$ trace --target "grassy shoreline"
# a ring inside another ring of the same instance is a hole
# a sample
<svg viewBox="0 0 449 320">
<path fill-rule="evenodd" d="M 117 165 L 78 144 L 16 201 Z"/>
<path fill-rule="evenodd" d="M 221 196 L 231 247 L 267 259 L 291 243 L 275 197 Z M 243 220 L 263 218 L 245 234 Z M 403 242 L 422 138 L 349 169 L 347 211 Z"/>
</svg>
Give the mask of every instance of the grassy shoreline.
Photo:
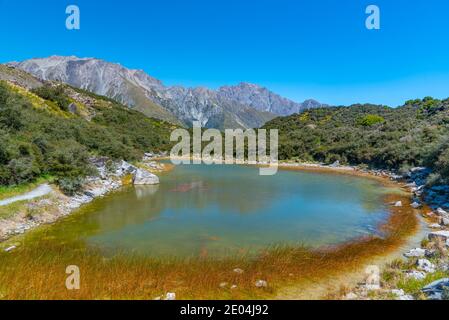
<svg viewBox="0 0 449 320">
<path fill-rule="evenodd" d="M 272 248 L 255 258 L 241 257 L 219 260 L 208 259 L 162 260 L 120 254 L 106 259 L 100 252 L 79 246 L 56 245 L 50 241 L 42 240 L 38 244 L 28 243 L 12 253 L 0 253 L 0 295 L 5 299 L 153 299 L 169 292 L 177 292 L 177 299 L 263 299 L 276 297 L 278 291 L 288 286 L 305 287 L 311 283 L 333 278 L 344 273 L 354 272 L 376 257 L 393 252 L 406 241 L 407 237 L 416 232 L 418 223 L 415 210 L 410 207 L 410 197 L 404 195 L 390 194 L 385 196 L 385 203 L 402 200 L 404 204 L 402 208 L 391 207 L 391 214 L 385 224 L 378 227 L 386 233 L 386 238 L 371 237 L 361 238 L 336 246 L 317 249 L 302 247 L 282 247 Z M 73 264 L 77 265 L 81 268 L 82 283 L 81 290 L 74 292 L 65 289 L 65 267 Z M 268 281 L 268 288 L 256 288 L 255 283 L 258 279 Z M 398 185 L 384 178 L 371 177 L 388 185 L 398 187 Z M 243 275 L 232 272 L 236 268 L 244 269 Z M 45 239 L 45 231 L 42 231 L 42 239 Z M 232 285 L 238 286 L 231 290 Z"/>
</svg>

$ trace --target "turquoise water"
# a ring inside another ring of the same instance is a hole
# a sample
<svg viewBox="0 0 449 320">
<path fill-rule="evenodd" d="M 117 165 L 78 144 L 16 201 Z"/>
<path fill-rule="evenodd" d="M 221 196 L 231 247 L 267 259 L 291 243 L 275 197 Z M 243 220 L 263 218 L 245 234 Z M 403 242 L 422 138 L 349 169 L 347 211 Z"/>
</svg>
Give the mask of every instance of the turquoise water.
<svg viewBox="0 0 449 320">
<path fill-rule="evenodd" d="M 387 192 L 386 188 L 372 180 L 349 176 L 289 171 L 280 171 L 276 176 L 259 176 L 257 167 L 186 165 L 176 167 L 172 172 L 162 175 L 160 186 L 127 187 L 121 191 L 96 201 L 82 209 L 82 213 L 68 218 L 52 227 L 58 239 L 82 241 L 89 246 L 100 248 L 106 252 L 122 251 L 146 254 L 153 256 L 227 256 L 257 252 L 269 246 L 287 244 L 294 245 L 301 244 L 316 246 L 335 244 L 376 232 L 376 227 L 389 216 L 381 197 Z"/>
</svg>

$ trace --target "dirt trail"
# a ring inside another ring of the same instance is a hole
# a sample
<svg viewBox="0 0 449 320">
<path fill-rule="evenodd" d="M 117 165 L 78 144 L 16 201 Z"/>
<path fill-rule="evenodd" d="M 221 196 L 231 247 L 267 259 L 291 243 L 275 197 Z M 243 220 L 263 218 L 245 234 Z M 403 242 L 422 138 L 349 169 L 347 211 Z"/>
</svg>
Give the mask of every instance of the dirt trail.
<svg viewBox="0 0 449 320">
<path fill-rule="evenodd" d="M 53 190 L 50 185 L 46 184 L 41 185 L 35 189 L 27 193 L 13 197 L 2 200 L 0 200 L 0 206 L 4 206 L 20 201 L 32 200 L 32 199 L 44 196 L 52 192 Z"/>
</svg>

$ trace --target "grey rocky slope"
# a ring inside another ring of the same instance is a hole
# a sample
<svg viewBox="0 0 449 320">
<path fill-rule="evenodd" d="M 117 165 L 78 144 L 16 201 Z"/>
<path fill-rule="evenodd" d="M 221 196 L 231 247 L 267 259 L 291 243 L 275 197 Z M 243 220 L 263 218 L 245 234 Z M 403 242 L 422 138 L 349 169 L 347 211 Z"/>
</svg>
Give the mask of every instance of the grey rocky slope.
<svg viewBox="0 0 449 320">
<path fill-rule="evenodd" d="M 306 109 L 315 108 L 323 106 L 322 104 L 315 100 L 310 99 L 302 103 L 298 103 L 282 97 L 281 96 L 270 91 L 266 88 L 254 84 L 246 83 L 241 83 L 236 86 L 224 86 L 219 89 L 219 95 L 227 99 L 235 101 L 252 107 L 258 110 L 272 113 L 278 115 L 285 116 L 300 112 Z"/>
<path fill-rule="evenodd" d="M 130 70 L 120 65 L 92 58 L 84 58 L 53 56 L 48 58 L 32 59 L 21 62 L 8 64 L 30 73 L 41 79 L 65 82 L 73 86 L 115 99 L 122 103 L 138 110 L 149 116 L 189 126 L 195 121 L 199 121 L 204 127 L 224 129 L 225 128 L 250 128 L 259 127 L 276 116 L 290 114 L 301 111 L 305 108 L 321 106 L 318 102 L 312 100 L 299 104 L 279 96 L 262 87 L 245 83 L 234 87 L 223 87 L 216 91 L 205 88 L 186 88 L 178 86 L 166 86 L 160 81 L 150 76 L 141 70 Z"/>
</svg>

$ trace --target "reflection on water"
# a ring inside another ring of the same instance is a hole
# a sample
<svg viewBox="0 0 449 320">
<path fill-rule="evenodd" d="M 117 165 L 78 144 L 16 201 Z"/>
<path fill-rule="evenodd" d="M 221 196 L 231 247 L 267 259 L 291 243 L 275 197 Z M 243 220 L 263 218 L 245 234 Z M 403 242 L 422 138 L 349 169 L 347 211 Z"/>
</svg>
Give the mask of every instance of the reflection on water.
<svg viewBox="0 0 449 320">
<path fill-rule="evenodd" d="M 315 246 L 338 243 L 358 236 L 375 232 L 377 225 L 386 218 L 387 210 L 382 202 L 382 196 L 387 190 L 372 180 L 346 176 L 286 171 L 280 171 L 276 176 L 259 176 L 256 168 L 240 166 L 178 166 L 174 171 L 161 177 L 161 185 L 131 187 L 94 202 L 82 209 L 82 213 L 56 224 L 50 231 L 60 241 L 80 240 L 91 246 L 99 247 L 106 251 L 121 250 L 159 256 L 221 256 L 252 252 L 276 244 L 304 244 Z"/>
<path fill-rule="evenodd" d="M 159 185 L 151 185 L 147 186 L 143 185 L 137 185 L 134 187 L 137 199 L 140 200 L 147 198 L 153 195 L 158 191 L 159 187 Z"/>
</svg>

